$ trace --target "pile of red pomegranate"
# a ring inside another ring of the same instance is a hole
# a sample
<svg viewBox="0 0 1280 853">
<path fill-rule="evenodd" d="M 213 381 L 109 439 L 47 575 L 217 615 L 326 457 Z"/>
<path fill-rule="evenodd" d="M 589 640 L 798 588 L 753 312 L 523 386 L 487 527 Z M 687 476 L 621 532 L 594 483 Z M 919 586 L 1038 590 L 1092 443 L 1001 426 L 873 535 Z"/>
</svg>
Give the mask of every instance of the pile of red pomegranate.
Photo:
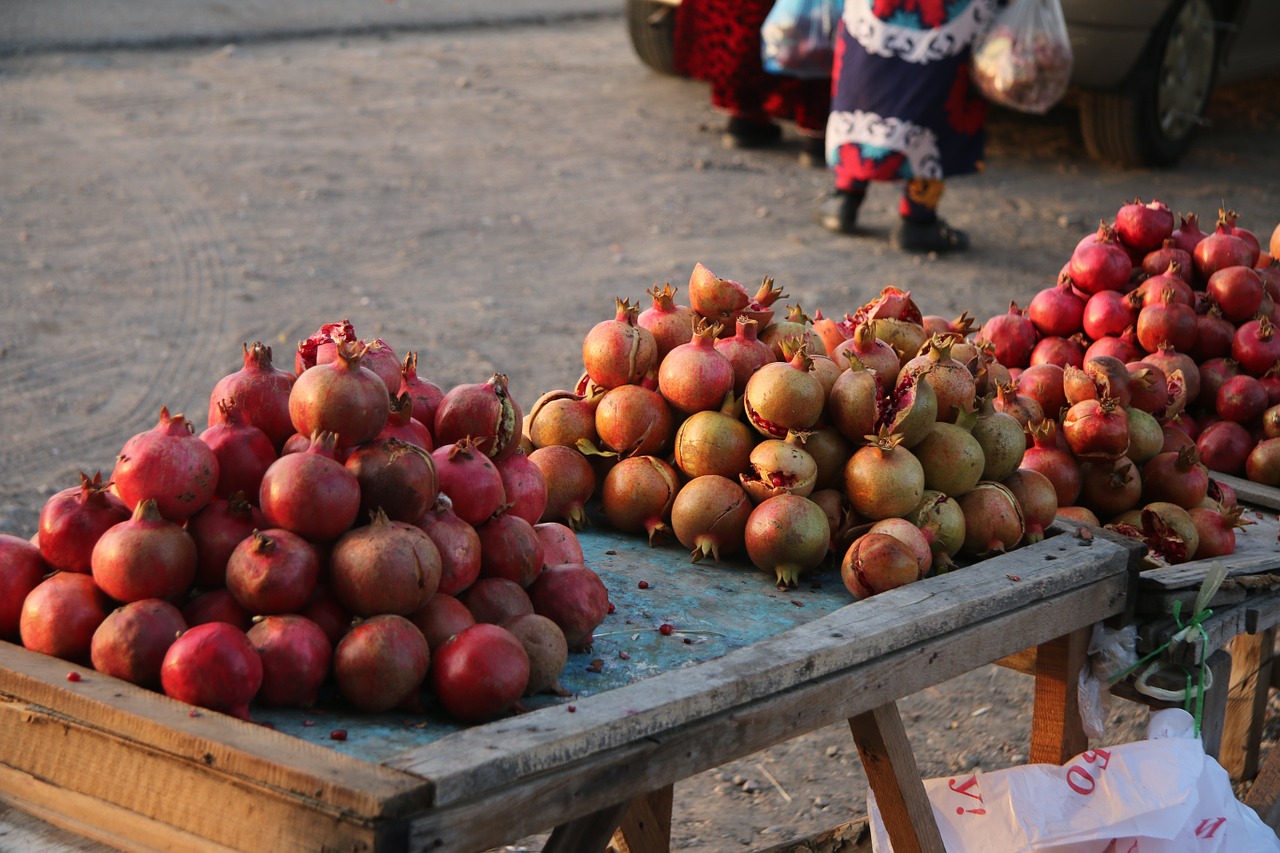
<svg viewBox="0 0 1280 853">
<path fill-rule="evenodd" d="M 1027 422 L 1032 444 L 1021 463 L 1053 480 L 1061 505 L 1079 507 L 1081 516 L 1144 540 L 1155 555 L 1171 563 L 1229 553 L 1235 548 L 1234 530 L 1243 523 L 1232 494 L 1209 476 L 1210 471 L 1240 476 L 1271 487 L 1280 485 L 1280 269 L 1272 254 L 1280 248 L 1280 226 L 1265 251 L 1255 234 L 1239 225 L 1236 213 L 1222 209 L 1213 231 L 1203 232 L 1194 213 L 1176 218 L 1164 203 L 1132 201 L 1078 243 L 1055 285 L 1036 293 L 1027 306 L 988 319 L 976 336 L 1009 371 L 1014 383 L 1006 392 L 1035 405 Z"/>
<path fill-rule="evenodd" d="M 773 305 L 784 295 L 767 277 L 755 295 L 698 264 L 689 281 L 689 305 L 678 304 L 671 286 L 651 290 L 653 306 L 645 310 L 618 299 L 616 315 L 593 326 L 583 341 L 584 374 L 574 389 L 548 392 L 535 403 L 525 420 L 533 457 L 554 456 L 567 484 L 577 483 L 561 511 L 571 524 L 579 523 L 584 503 L 595 493 L 607 522 L 619 530 L 647 535 L 651 543 L 674 539 L 690 551 L 694 562 L 744 553 L 753 565 L 774 575 L 780 586 L 791 586 L 834 554 L 850 594 L 861 599 L 952 567 L 956 555 L 977 558 L 1041 539 L 1058 506 L 1050 480 L 1018 466 L 1026 443 L 1022 424 L 988 394 L 993 359 L 962 335 L 945 332 L 931 337 L 910 295 L 892 288 L 841 321 L 807 318 L 798 305 L 775 318 Z"/>
<path fill-rule="evenodd" d="M 325 326 L 298 347 L 293 374 L 273 365 L 270 347 L 245 344 L 243 368 L 219 380 L 211 394 L 207 429 L 197 435 L 187 418 L 161 410 L 159 424 L 125 443 L 108 482 L 99 474 L 48 498 L 31 540 L 0 534 L 0 638 L 154 689 L 186 702 L 248 719 L 250 703 L 309 708 L 323 690 L 335 688 L 346 706 L 367 712 L 437 706 L 461 722 L 487 721 L 514 709 L 523 696 L 560 689 L 558 681 L 571 650 L 585 649 L 609 608 L 607 589 L 588 565 L 572 528 L 543 518 L 549 496 L 560 490 L 558 474 L 524 452 L 520 439 L 521 412 L 502 375 L 445 391 L 418 376 L 414 352 L 401 361 L 384 341 L 361 342 L 345 321 Z"/>
</svg>

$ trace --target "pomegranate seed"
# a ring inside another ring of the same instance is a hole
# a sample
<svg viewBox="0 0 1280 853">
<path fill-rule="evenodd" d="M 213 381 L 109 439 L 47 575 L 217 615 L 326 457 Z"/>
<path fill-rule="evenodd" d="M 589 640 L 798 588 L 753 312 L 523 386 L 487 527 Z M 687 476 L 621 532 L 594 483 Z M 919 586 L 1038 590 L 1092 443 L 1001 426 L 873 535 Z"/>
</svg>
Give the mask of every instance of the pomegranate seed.
<svg viewBox="0 0 1280 853">
<path fill-rule="evenodd" d="M 570 713 L 575 713 L 577 709 L 575 705 L 571 704 L 567 706 L 567 711 Z"/>
<path fill-rule="evenodd" d="M 649 589 L 649 582 L 642 580 L 637 583 L 638 589 Z"/>
<path fill-rule="evenodd" d="M 316 725 L 316 721 L 312 720 L 305 720 L 301 723 L 303 727 L 312 727 Z"/>
<path fill-rule="evenodd" d="M 195 718 L 201 716 L 200 712 L 196 709 L 192 709 L 189 713 L 189 717 Z"/>
<path fill-rule="evenodd" d="M 619 651 L 619 658 L 623 660 L 630 660 L 630 655 L 625 651 Z"/>
<path fill-rule="evenodd" d="M 675 627 L 669 623 L 661 624 L 658 629 L 661 634 L 665 636 L 669 636 L 674 633 Z"/>
<path fill-rule="evenodd" d="M 343 741 L 347 740 L 347 731 L 344 729 L 336 729 L 330 732 L 330 739 L 337 741 Z"/>
<path fill-rule="evenodd" d="M 608 609 L 607 613 L 611 614 L 615 612 L 616 608 L 613 602 L 610 601 L 608 605 Z"/>
<path fill-rule="evenodd" d="M 81 674 L 75 671 L 71 671 L 66 676 L 67 680 L 71 682 L 78 682 L 82 680 Z"/>
</svg>

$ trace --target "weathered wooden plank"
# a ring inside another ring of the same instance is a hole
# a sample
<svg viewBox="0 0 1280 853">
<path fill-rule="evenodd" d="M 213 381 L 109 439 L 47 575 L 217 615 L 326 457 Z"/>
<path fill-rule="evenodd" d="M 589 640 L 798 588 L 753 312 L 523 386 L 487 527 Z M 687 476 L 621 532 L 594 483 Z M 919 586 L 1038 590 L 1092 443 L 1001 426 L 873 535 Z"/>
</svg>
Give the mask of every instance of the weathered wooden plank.
<svg viewBox="0 0 1280 853">
<path fill-rule="evenodd" d="M 538 773 L 512 773 L 480 789 L 471 798 L 430 809 L 412 819 L 411 851 L 476 851 L 549 828 L 538 823 L 540 814 L 567 820 L 605 807 L 637 790 L 657 788 L 794 737 L 799 732 L 812 731 L 942 682 L 1019 650 L 1027 643 L 1037 644 L 1123 610 L 1129 580 L 1123 570 L 1091 583 L 975 623 L 959 625 L 955 630 L 811 679 L 742 706 L 702 715 L 683 724 L 593 751 L 579 759 L 559 762 Z M 578 702 L 575 718 L 604 695 Z M 530 715 L 551 730 L 546 710 Z"/>
<path fill-rule="evenodd" d="M 628 804 L 625 800 L 557 826 L 548 839 L 543 849 L 543 853 L 603 853 L 605 847 L 617 828 Z"/>
<path fill-rule="evenodd" d="M 674 795 L 674 785 L 667 785 L 655 791 L 633 798 L 622 818 L 611 845 L 618 853 L 670 853 L 670 836 Z"/>
<path fill-rule="evenodd" d="M 1255 503 L 1247 502 L 1242 520 L 1252 522 L 1236 532 L 1236 552 L 1227 556 L 1201 559 L 1179 564 L 1149 568 L 1141 572 L 1140 585 L 1143 590 L 1169 590 L 1198 588 L 1209 569 L 1219 563 L 1227 569 L 1228 577 L 1240 577 L 1280 571 L 1280 547 L 1277 543 L 1280 525 L 1274 513 L 1261 511 Z M 1267 491 L 1280 494 L 1279 490 L 1267 489 Z"/>
<path fill-rule="evenodd" d="M 1036 657 L 1033 717 L 1029 762 L 1059 764 L 1087 749 L 1088 739 L 1084 732 L 1079 707 L 1079 674 L 1087 662 L 1087 652 L 1091 631 L 1088 625 L 1066 633 L 1038 646 Z"/>
<path fill-rule="evenodd" d="M 891 702 L 849 718 L 849 725 L 870 786 L 894 849 L 900 853 L 945 853 L 945 848 L 908 739 L 895 703 Z"/>
<path fill-rule="evenodd" d="M 1274 627 L 1255 635 L 1242 635 L 1235 638 L 1230 644 L 1231 670 L 1220 762 L 1234 781 L 1251 780 L 1257 775 L 1258 759 L 1271 676 L 1271 657 L 1273 653 L 1276 633 Z"/>
<path fill-rule="evenodd" d="M 1245 604 L 1227 607 L 1216 611 L 1201 623 L 1204 633 L 1190 632 L 1181 650 L 1181 655 L 1174 659 L 1187 665 L 1198 665 L 1208 652 L 1221 647 L 1241 634 L 1254 633 L 1276 625 L 1280 620 L 1280 590 L 1249 599 Z M 1168 641 L 1180 630 L 1173 619 L 1145 623 L 1139 626 L 1139 651 L 1145 654 Z M 1184 625 L 1190 615 L 1184 611 L 1181 616 Z"/>
<path fill-rule="evenodd" d="M 199 711 L 165 696 L 58 659 L 0 641 L 0 700 L 7 699 L 10 709 L 28 707 L 34 719 L 63 720 L 110 737 L 126 747 L 163 753 L 167 760 L 200 766 L 202 773 L 212 771 L 314 800 L 315 807 L 363 818 L 390 816 L 430 798 L 422 780 L 406 773 L 370 763 L 218 713 Z M 66 675 L 73 668 L 82 676 L 78 682 L 68 681 Z M 10 761 L 14 753 L 1 753 Z"/>
<path fill-rule="evenodd" d="M 665 673 L 578 703 L 575 715 L 538 712 L 459 732 L 390 760 L 387 765 L 428 778 L 435 786 L 435 804 L 443 805 L 467 798 L 513 778 L 523 778 L 798 686 L 808 681 L 863 664 L 926 639 L 936 637 L 1109 578 L 1126 575 L 1130 551 L 1112 542 L 1059 535 L 1033 546 L 1002 555 L 966 569 L 903 587 L 851 605 L 773 638 L 688 669 Z"/>
<path fill-rule="evenodd" d="M 1244 797 L 1244 803 L 1255 810 L 1264 823 L 1280 833 L 1280 750 L 1272 750 L 1263 764 L 1253 784 Z"/>
</svg>

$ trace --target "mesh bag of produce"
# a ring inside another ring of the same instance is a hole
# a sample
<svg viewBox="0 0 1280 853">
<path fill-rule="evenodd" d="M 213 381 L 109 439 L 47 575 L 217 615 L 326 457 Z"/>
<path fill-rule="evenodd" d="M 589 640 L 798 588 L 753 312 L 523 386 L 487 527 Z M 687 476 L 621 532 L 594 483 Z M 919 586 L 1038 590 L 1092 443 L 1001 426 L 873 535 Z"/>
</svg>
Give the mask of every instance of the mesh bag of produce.
<svg viewBox="0 0 1280 853">
<path fill-rule="evenodd" d="M 834 36 L 843 6 L 843 0 L 779 0 L 771 9 L 761 28 L 763 66 L 769 73 L 806 79 L 819 79 L 831 76 L 834 52 Z"/>
<path fill-rule="evenodd" d="M 1073 57 L 1066 25 L 1059 0 L 1014 0 L 997 17 L 988 31 L 976 40 L 973 50 L 973 78 L 980 91 L 993 103 L 1027 113 L 1044 114 L 1061 99 L 1068 88 L 1073 65 Z"/>
</svg>

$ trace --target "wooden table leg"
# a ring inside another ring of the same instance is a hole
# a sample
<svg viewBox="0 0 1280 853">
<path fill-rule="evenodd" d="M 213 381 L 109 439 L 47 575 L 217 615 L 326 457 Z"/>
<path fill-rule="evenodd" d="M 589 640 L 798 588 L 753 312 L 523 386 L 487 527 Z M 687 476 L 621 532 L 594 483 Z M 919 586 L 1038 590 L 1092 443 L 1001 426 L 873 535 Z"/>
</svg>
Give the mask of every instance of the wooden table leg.
<svg viewBox="0 0 1280 853">
<path fill-rule="evenodd" d="M 1089 748 L 1084 730 L 1078 702 L 1080 672 L 1087 663 L 1087 648 L 1093 628 L 1085 627 L 1037 646 L 1035 677 L 1033 721 L 1029 762 L 1060 764 Z"/>
<path fill-rule="evenodd" d="M 892 844 L 896 853 L 944 853 L 943 842 L 914 757 L 895 703 L 891 702 L 851 718 L 848 722 L 868 780 Z"/>
<path fill-rule="evenodd" d="M 611 842 L 611 846 L 616 853 L 669 853 L 671 822 L 673 802 L 673 786 L 669 785 L 633 799 L 630 803 Z"/>
<path fill-rule="evenodd" d="M 1251 780 L 1257 775 L 1261 736 L 1271 679 L 1271 661 L 1275 639 L 1275 629 L 1268 629 L 1253 635 L 1246 634 L 1237 636 L 1230 645 L 1231 666 L 1230 685 L 1222 741 L 1220 762 L 1235 782 Z"/>
<path fill-rule="evenodd" d="M 1206 661 L 1207 667 L 1212 674 L 1213 686 L 1205 693 L 1201 719 L 1200 736 L 1206 754 L 1220 761 L 1223 745 L 1224 729 L 1229 710 L 1229 687 L 1233 666 L 1232 655 L 1220 649 L 1211 654 Z"/>
<path fill-rule="evenodd" d="M 560 825 L 555 828 L 543 849 L 543 853 L 603 853 L 629 804 L 628 800 Z"/>
</svg>

